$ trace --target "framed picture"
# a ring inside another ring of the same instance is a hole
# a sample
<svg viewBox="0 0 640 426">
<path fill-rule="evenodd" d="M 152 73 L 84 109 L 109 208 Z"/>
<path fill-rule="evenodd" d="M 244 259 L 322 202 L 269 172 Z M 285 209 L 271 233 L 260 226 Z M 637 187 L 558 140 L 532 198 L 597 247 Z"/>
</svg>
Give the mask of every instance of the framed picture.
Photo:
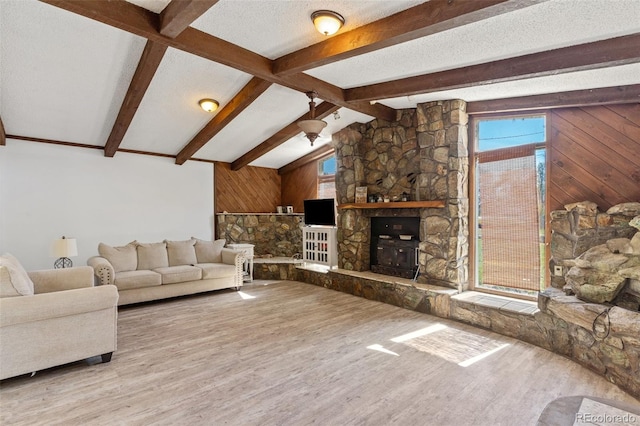
<svg viewBox="0 0 640 426">
<path fill-rule="evenodd" d="M 359 186 L 361 187 L 356 187 L 355 198 L 355 202 L 358 203 L 366 203 L 367 201 L 367 187 L 365 186 Z"/>
</svg>

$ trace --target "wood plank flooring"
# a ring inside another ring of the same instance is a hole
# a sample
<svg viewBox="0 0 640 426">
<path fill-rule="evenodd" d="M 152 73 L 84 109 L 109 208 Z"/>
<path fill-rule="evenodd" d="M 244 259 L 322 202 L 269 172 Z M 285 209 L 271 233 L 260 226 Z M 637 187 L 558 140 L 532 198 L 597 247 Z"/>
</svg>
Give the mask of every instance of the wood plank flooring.
<svg viewBox="0 0 640 426">
<path fill-rule="evenodd" d="M 283 282 L 266 286 L 245 286 L 242 292 L 224 291 L 123 308 L 119 311 L 118 348 L 111 363 L 90 365 L 80 362 L 0 382 L 0 424 L 7 425 L 420 425 L 534 425 L 547 404 L 560 396 L 587 395 L 634 404 L 640 403 L 600 376 L 560 356 L 528 344 L 473 327 L 303 283 Z"/>
</svg>

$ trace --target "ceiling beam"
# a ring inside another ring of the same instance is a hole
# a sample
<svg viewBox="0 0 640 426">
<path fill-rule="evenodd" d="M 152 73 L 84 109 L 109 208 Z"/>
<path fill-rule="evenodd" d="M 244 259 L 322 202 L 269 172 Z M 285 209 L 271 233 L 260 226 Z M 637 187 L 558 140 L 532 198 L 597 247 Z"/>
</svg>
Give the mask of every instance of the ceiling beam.
<svg viewBox="0 0 640 426">
<path fill-rule="evenodd" d="M 105 156 L 109 157 L 113 157 L 118 149 L 131 123 L 155 73 L 157 70 L 168 46 L 148 40 L 146 44 L 135 72 L 131 81 L 117 117 L 107 141 L 104 150 Z"/>
<path fill-rule="evenodd" d="M 346 102 L 341 88 L 303 73 L 280 77 L 272 73 L 272 60 L 206 33 L 190 27 L 186 29 L 174 39 L 168 38 L 158 32 L 160 18 L 159 15 L 123 0 L 106 1 L 102 0 L 91 1 L 81 0 L 40 0 L 40 1 L 146 38 L 236 69 L 273 83 L 278 84 L 305 93 L 313 90 L 318 93 L 318 98 L 352 110 L 389 121 L 394 121 L 396 114 L 395 110 L 380 104 L 371 105 L 366 102 Z"/>
<path fill-rule="evenodd" d="M 324 157 L 334 152 L 334 148 L 332 143 L 327 143 L 319 148 L 304 156 L 278 169 L 278 175 L 282 175 L 292 171 L 312 161 L 315 161 Z"/>
<path fill-rule="evenodd" d="M 276 59 L 273 64 L 274 75 L 289 75 L 388 47 L 476 22 L 502 14 L 540 3 L 540 0 L 431 0 L 424 3 L 354 29 L 334 36 L 324 41 L 291 53 Z"/>
<path fill-rule="evenodd" d="M 444 71 L 427 74 L 376 84 L 346 89 L 345 93 L 347 101 L 366 101 L 429 93 L 460 88 L 511 81 L 518 79 L 539 77 L 640 62 L 640 33 L 547 51 Z"/>
<path fill-rule="evenodd" d="M 223 107 L 207 125 L 176 155 L 176 164 L 182 165 L 188 160 L 201 148 L 230 122 L 243 111 L 256 99 L 270 87 L 272 83 L 256 77 L 254 77 L 240 90 L 228 104 Z"/>
<path fill-rule="evenodd" d="M 640 84 L 632 85 L 600 88 L 530 96 L 474 102 L 467 103 L 467 113 L 474 115 L 520 111 L 528 111 L 554 108 L 577 107 L 597 105 L 623 104 L 630 103 L 640 103 Z"/>
<path fill-rule="evenodd" d="M 160 15 L 160 23 L 159 32 L 163 35 L 173 39 L 190 26 L 190 24 L 202 15 L 220 0 L 172 0 L 163 10 Z"/>
<path fill-rule="evenodd" d="M 293 137 L 302 132 L 297 123 L 298 121 L 310 119 L 310 112 L 308 112 L 277 132 L 272 136 L 260 144 L 231 163 L 231 171 L 237 171 Z M 323 102 L 316 107 L 315 114 L 315 118 L 322 119 L 341 108 L 328 102 Z"/>
<path fill-rule="evenodd" d="M 6 144 L 6 134 L 4 126 L 2 120 L 1 116 L 0 118 L 0 146 L 5 146 Z"/>
</svg>

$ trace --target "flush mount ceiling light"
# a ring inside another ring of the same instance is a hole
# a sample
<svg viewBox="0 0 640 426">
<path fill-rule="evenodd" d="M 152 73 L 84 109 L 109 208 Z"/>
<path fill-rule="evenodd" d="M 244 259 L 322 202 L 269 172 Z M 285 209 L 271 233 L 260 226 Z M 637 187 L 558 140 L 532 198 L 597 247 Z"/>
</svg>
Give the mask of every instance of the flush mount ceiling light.
<svg viewBox="0 0 640 426">
<path fill-rule="evenodd" d="M 336 33 L 342 26 L 345 22 L 345 19 L 339 14 L 335 12 L 328 10 L 319 10 L 311 13 L 311 18 L 314 25 L 318 31 L 326 36 L 332 35 Z"/>
<path fill-rule="evenodd" d="M 306 120 L 300 120 L 297 124 L 303 131 L 311 143 L 311 146 L 313 146 L 313 142 L 316 140 L 320 132 L 328 125 L 324 120 L 315 119 L 315 103 L 313 99 L 318 95 L 315 91 L 311 91 L 306 93 L 310 100 L 309 104 L 310 110 L 310 119 Z"/>
<path fill-rule="evenodd" d="M 217 110 L 219 106 L 219 104 L 216 100 L 210 99 L 206 98 L 208 99 L 201 99 L 199 102 L 200 107 L 205 111 L 208 112 L 213 112 Z"/>
</svg>

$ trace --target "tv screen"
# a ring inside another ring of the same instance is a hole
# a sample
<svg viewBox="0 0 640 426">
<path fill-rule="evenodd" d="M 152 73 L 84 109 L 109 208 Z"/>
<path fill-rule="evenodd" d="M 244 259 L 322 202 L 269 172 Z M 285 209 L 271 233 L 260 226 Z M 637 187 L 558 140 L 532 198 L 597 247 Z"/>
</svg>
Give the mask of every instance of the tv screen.
<svg viewBox="0 0 640 426">
<path fill-rule="evenodd" d="M 335 208 L 335 201 L 332 197 L 331 199 L 312 199 L 304 200 L 304 219 L 305 225 L 314 225 L 335 226 L 336 215 Z"/>
</svg>

